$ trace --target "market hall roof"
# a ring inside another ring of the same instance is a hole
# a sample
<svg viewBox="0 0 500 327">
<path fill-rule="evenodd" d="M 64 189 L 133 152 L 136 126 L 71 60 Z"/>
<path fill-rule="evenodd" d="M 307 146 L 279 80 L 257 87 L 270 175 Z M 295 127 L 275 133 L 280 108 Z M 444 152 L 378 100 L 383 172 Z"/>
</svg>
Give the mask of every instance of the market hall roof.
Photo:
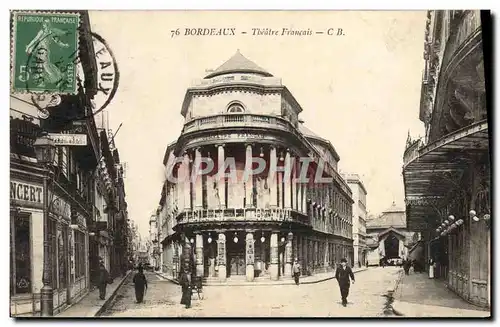
<svg viewBox="0 0 500 327">
<path fill-rule="evenodd" d="M 366 221 L 366 228 L 368 229 L 389 228 L 387 227 L 402 228 L 406 228 L 406 217 L 405 210 L 399 207 L 394 203 L 388 209 L 384 210 L 380 216 L 376 218 Z"/>
<path fill-rule="evenodd" d="M 204 77 L 207 79 L 212 78 L 216 76 L 235 73 L 250 73 L 257 74 L 269 77 L 273 77 L 274 76 L 253 62 L 242 55 L 239 50 L 232 56 L 232 57 L 220 66 L 214 71 Z"/>
<path fill-rule="evenodd" d="M 449 202 L 448 197 L 454 196 L 453 190 L 458 190 L 455 185 L 462 174 L 470 168 L 468 156 L 473 155 L 482 155 L 487 156 L 489 152 L 489 142 L 488 121 L 484 119 L 444 136 L 440 139 L 426 145 L 420 140 L 413 141 L 405 150 L 404 157 L 403 176 L 404 180 L 406 209 L 408 218 L 408 228 L 413 231 L 423 231 L 430 225 L 435 225 L 440 218 L 437 208 L 442 208 Z"/>
</svg>

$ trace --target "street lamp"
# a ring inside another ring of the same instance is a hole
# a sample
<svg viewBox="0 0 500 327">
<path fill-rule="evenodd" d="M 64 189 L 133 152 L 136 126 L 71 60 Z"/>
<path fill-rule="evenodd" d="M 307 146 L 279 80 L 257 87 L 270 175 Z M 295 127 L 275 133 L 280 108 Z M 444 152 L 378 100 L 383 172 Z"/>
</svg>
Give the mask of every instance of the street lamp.
<svg viewBox="0 0 500 327">
<path fill-rule="evenodd" d="M 49 247 L 50 239 L 48 228 L 48 212 L 49 208 L 48 199 L 48 180 L 51 173 L 50 163 L 52 165 L 56 152 L 56 147 L 54 141 L 46 135 L 37 138 L 34 145 L 37 161 L 47 169 L 47 174 L 44 178 L 44 185 L 43 218 L 44 244 L 43 277 L 42 275 L 43 286 L 41 289 L 41 316 L 53 316 L 53 301 L 52 274 L 52 258 Z"/>
</svg>

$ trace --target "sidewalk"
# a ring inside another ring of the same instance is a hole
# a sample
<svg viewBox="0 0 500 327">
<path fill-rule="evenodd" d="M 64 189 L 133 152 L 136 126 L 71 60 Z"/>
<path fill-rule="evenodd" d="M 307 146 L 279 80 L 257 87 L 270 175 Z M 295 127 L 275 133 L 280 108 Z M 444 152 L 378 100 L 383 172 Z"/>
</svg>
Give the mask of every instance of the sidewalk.
<svg viewBox="0 0 500 327">
<path fill-rule="evenodd" d="M 204 286 L 258 286 L 281 285 L 294 285 L 295 283 L 292 277 L 283 277 L 276 281 L 271 281 L 268 276 L 263 277 L 255 278 L 253 282 L 247 282 L 244 277 L 234 279 L 236 278 L 228 278 L 225 282 L 221 282 L 215 279 L 211 278 L 205 282 L 204 281 Z M 335 277 L 335 273 L 334 272 L 319 273 L 312 276 L 306 276 L 300 278 L 300 284 L 310 284 L 317 283 L 332 279 Z M 178 284 L 177 280 L 173 279 L 172 276 L 162 273 L 156 272 L 159 277 L 169 281 Z M 367 270 L 369 268 L 364 267 L 360 268 L 353 268 L 353 272 L 356 273 Z"/>
<path fill-rule="evenodd" d="M 491 317 L 490 311 L 473 305 L 465 301 L 445 286 L 442 281 L 434 279 L 429 279 L 427 274 L 423 273 L 411 273 L 413 274 L 403 276 L 393 295 L 394 299 L 392 306 L 395 313 L 402 316 L 409 317 Z"/>
<path fill-rule="evenodd" d="M 107 308 L 114 298 L 117 292 L 120 287 L 131 274 L 131 271 L 128 271 L 125 277 L 116 278 L 113 283 L 107 286 L 106 296 L 105 300 L 99 300 L 99 291 L 97 288 L 90 292 L 77 303 L 74 304 L 70 307 L 54 317 L 59 318 L 92 317 L 96 317 L 100 315 Z"/>
</svg>

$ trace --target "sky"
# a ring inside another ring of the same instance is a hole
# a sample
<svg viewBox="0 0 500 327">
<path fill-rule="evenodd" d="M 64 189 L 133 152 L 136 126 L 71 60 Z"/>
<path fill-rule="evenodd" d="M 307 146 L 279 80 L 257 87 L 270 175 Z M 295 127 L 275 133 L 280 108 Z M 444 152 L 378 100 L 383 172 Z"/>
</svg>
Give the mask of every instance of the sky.
<svg viewBox="0 0 500 327">
<path fill-rule="evenodd" d="M 360 175 L 367 190 L 367 209 L 376 216 L 393 203 L 404 206 L 404 191 L 402 175 L 402 158 L 408 132 L 414 137 L 424 136 L 424 125 L 418 118 L 423 65 L 423 53 L 426 11 L 308 11 L 304 12 L 270 11 L 232 12 L 146 11 L 90 11 L 91 29 L 106 40 L 115 56 L 120 73 L 119 88 L 113 101 L 106 109 L 109 114 L 110 128 L 116 130 L 119 124 L 123 124 L 115 139 L 121 161 L 127 163 L 126 180 L 126 199 L 128 203 L 129 218 L 137 222 L 141 236 L 148 235 L 149 219 L 159 203 L 164 175 L 163 159 L 167 145 L 178 138 L 184 121 L 180 111 L 186 90 L 194 80 L 205 76 L 208 69 L 216 69 L 239 50 L 243 55 L 282 80 L 303 108 L 300 117 L 308 128 L 332 143 L 340 156 L 339 169 L 343 172 L 356 173 Z M 252 28 L 290 29 L 320 31 L 342 28 L 343 36 L 329 36 L 325 33 L 308 36 L 252 36 Z M 184 36 L 184 28 L 235 28 L 235 36 Z M 180 30 L 180 35 L 172 37 L 171 30 Z"/>
</svg>

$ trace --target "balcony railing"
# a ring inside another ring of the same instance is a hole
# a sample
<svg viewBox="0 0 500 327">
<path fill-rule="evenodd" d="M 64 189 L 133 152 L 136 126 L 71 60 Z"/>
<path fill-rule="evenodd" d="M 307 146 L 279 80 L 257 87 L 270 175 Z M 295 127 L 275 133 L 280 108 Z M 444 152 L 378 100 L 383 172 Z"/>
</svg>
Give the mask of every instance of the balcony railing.
<svg viewBox="0 0 500 327">
<path fill-rule="evenodd" d="M 423 145 L 422 141 L 420 139 L 415 141 L 405 150 L 403 158 L 403 165 L 405 166 L 407 165 L 419 156 L 419 150 Z"/>
<path fill-rule="evenodd" d="M 271 128 L 294 133 L 295 129 L 291 122 L 282 118 L 264 115 L 248 114 L 218 114 L 218 115 L 199 117 L 200 118 L 195 118 L 184 125 L 183 133 L 192 132 L 201 130 L 212 129 L 223 127 L 240 127 L 253 126 Z"/>
<path fill-rule="evenodd" d="M 300 133 L 294 124 L 286 119 L 275 116 L 252 114 L 218 114 L 218 115 L 198 117 L 193 119 L 185 124 L 182 133 L 189 133 L 202 130 L 215 129 L 223 127 L 260 127 L 264 128 L 284 131 L 293 134 L 305 144 L 310 144 L 308 140 Z M 317 152 L 313 152 L 312 158 L 315 162 L 319 162 L 320 158 L 325 164 L 324 168 L 329 175 L 333 177 L 335 181 L 339 184 L 346 193 L 350 193 L 348 186 L 338 173 L 327 160 L 325 160 L 323 155 Z M 311 148 L 314 149 L 314 148 L 311 144 Z"/>
<path fill-rule="evenodd" d="M 295 222 L 310 226 L 308 218 L 297 212 L 291 209 L 274 208 L 270 209 L 250 208 L 233 208 L 231 209 L 207 209 L 189 210 L 181 212 L 177 217 L 177 223 L 179 224 L 203 222 L 235 222 L 239 221 L 266 222 Z"/>
</svg>

